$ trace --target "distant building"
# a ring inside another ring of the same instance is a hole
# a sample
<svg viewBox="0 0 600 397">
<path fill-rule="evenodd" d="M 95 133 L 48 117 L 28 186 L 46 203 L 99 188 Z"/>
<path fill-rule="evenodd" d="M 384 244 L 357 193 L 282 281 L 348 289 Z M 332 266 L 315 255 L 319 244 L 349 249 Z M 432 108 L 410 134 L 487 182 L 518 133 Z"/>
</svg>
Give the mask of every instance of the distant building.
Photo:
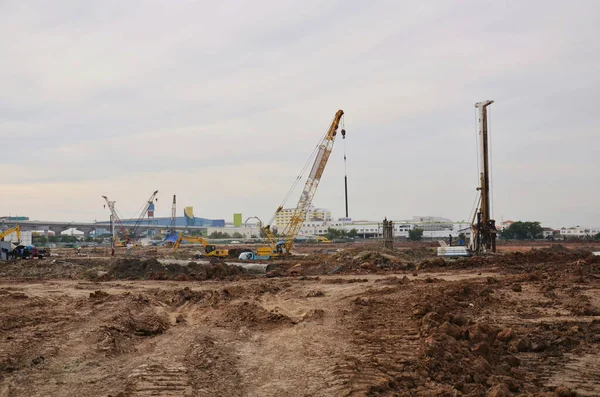
<svg viewBox="0 0 600 397">
<path fill-rule="evenodd" d="M 175 218 L 176 226 L 183 227 L 193 225 L 193 226 L 208 227 L 225 227 L 225 219 L 210 219 L 195 217 L 191 218 L 186 216 Z M 159 228 L 169 228 L 171 224 L 171 217 L 155 217 L 149 221 L 147 218 L 141 221 L 141 225 L 155 225 Z M 124 225 L 132 225 L 136 223 L 138 219 L 123 219 L 122 221 Z M 99 225 L 109 225 L 111 221 L 101 221 L 96 223 Z"/>
<path fill-rule="evenodd" d="M 29 219 L 29 217 L 23 216 L 3 216 L 5 217 L 0 217 L 0 220 L 16 222 L 21 221 L 28 221 Z"/>
<path fill-rule="evenodd" d="M 60 233 L 62 237 L 63 236 L 69 236 L 82 237 L 84 236 L 84 232 L 80 231 L 75 228 L 70 228 L 66 230 L 65 230 Z"/>
<path fill-rule="evenodd" d="M 393 229 L 394 237 L 403 237 L 408 238 L 410 229 L 423 229 L 423 238 L 445 238 L 451 235 L 456 238 L 460 233 L 461 229 L 469 228 L 469 224 L 465 222 L 452 222 L 450 219 L 438 217 L 414 217 L 410 220 L 399 220 L 393 221 Z M 336 221 L 308 221 L 303 224 L 299 234 L 301 236 L 308 236 L 325 235 L 328 228 L 340 229 L 348 231 L 355 229 L 359 237 L 367 238 L 380 237 L 383 231 L 382 221 L 371 221 L 363 220 L 353 221 L 349 218 L 340 218 Z"/>
<path fill-rule="evenodd" d="M 600 228 L 592 228 L 586 227 L 577 226 L 573 227 L 566 228 L 564 227 L 560 229 L 560 235 L 566 237 L 584 238 L 589 237 L 593 237 L 599 233 L 600 233 Z"/>
<path fill-rule="evenodd" d="M 317 208 L 311 207 L 306 216 L 305 222 L 317 221 L 326 222 L 330 222 L 332 219 L 332 215 L 330 210 L 323 208 Z M 289 224 L 294 213 L 296 209 L 294 208 L 285 208 L 276 214 L 275 218 L 274 223 L 280 230 L 284 228 Z"/>
<path fill-rule="evenodd" d="M 560 234 L 560 230 L 556 230 L 548 227 L 544 227 L 542 231 L 542 235 L 544 239 L 546 239 L 553 236 L 559 236 Z"/>
</svg>

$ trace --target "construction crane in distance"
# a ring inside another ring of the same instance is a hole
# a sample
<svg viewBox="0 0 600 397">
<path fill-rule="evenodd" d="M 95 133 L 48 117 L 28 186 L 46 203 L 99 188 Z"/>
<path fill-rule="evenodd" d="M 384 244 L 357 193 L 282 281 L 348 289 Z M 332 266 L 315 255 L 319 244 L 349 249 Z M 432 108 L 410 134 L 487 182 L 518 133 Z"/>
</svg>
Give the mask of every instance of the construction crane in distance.
<svg viewBox="0 0 600 397">
<path fill-rule="evenodd" d="M 290 222 L 286 225 L 281 234 L 285 236 L 283 241 L 278 241 L 271 229 L 270 225 L 264 226 L 263 231 L 268 239 L 271 256 L 285 255 L 290 254 L 295 240 L 305 220 L 333 147 L 338 128 L 344 114 L 343 110 L 338 110 L 335 115 L 329 128 L 316 150 L 316 156 L 311 169 L 296 207 L 292 214 Z M 298 180 L 297 180 L 281 205 L 277 209 L 273 219 L 283 209 L 285 202 L 294 188 Z M 259 256 L 266 254 L 265 247 L 258 249 Z M 342 127 L 341 134 L 345 137 L 346 131 Z"/>
<path fill-rule="evenodd" d="M 132 229 L 131 234 L 131 235 L 135 237 L 138 229 L 146 214 L 148 210 L 153 203 L 157 194 L 158 194 L 158 190 L 157 190 L 153 192 L 153 193 L 150 197 L 146 202 Z"/>
<path fill-rule="evenodd" d="M 103 195 L 103 197 L 106 203 L 104 207 L 106 208 L 107 206 L 111 214 L 112 220 L 113 225 L 117 225 L 120 228 L 123 240 L 127 243 L 130 239 L 129 233 L 123 224 L 115 208 L 115 201 L 109 200 L 107 196 Z M 124 246 L 124 244 L 119 242 L 118 238 L 114 232 L 114 226 L 113 229 L 113 242 L 114 246 Z"/>
</svg>

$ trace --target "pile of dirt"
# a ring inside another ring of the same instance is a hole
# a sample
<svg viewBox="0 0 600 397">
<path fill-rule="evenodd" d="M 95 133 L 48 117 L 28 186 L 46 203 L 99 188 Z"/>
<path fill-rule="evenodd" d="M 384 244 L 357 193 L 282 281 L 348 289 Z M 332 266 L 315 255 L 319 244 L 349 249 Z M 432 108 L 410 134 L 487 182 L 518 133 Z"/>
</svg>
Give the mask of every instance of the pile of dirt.
<svg viewBox="0 0 600 397">
<path fill-rule="evenodd" d="M 427 247 L 419 247 L 417 248 L 412 248 L 400 251 L 400 255 L 408 260 L 414 261 L 426 259 L 434 257 L 437 255 L 437 250 Z"/>
<path fill-rule="evenodd" d="M 522 265 L 546 263 L 559 264 L 565 264 L 576 260 L 588 258 L 592 253 L 589 251 L 578 249 L 569 249 L 559 244 L 555 244 L 548 248 L 536 249 L 534 248 L 526 252 L 514 252 L 504 255 L 498 257 L 503 264 L 510 265 Z"/>
<path fill-rule="evenodd" d="M 223 311 L 222 317 L 217 322 L 217 326 L 228 327 L 234 326 L 236 328 L 244 326 L 251 328 L 271 328 L 275 326 L 290 325 L 294 324 L 293 320 L 287 316 L 277 312 L 277 310 L 268 311 L 255 303 L 246 301 L 234 304 L 226 307 Z"/>
<path fill-rule="evenodd" d="M 142 279 L 161 280 L 177 280 L 181 281 L 192 280 L 224 279 L 243 274 L 245 273 L 244 269 L 238 266 L 229 265 L 219 262 L 207 264 L 203 264 L 192 262 L 184 266 L 177 264 L 169 264 L 163 265 L 157 259 L 129 258 L 119 260 L 111 266 L 107 273 L 102 279 L 107 280 L 119 279 L 132 280 Z"/>
<path fill-rule="evenodd" d="M 161 334 L 169 328 L 169 321 L 167 317 L 159 314 L 153 308 L 148 305 L 139 304 L 130 306 L 137 306 L 135 307 L 124 307 L 120 310 L 104 325 L 102 325 L 96 334 L 97 350 L 107 355 L 117 355 L 133 351 L 136 343 L 140 338 L 153 337 Z"/>
<path fill-rule="evenodd" d="M 387 252 L 382 252 L 382 250 L 365 250 L 360 247 L 355 249 L 350 249 L 339 252 L 327 258 L 326 259 L 328 264 L 333 267 L 332 274 L 343 273 L 359 274 L 366 273 L 375 273 L 383 271 L 388 271 L 409 270 L 415 267 L 413 264 L 404 259 L 399 255 Z"/>
<path fill-rule="evenodd" d="M 482 309 L 502 304 L 494 294 L 497 283 L 482 284 L 454 282 L 443 288 L 434 289 L 431 293 L 424 294 L 415 305 L 413 315 L 420 320 L 420 333 L 424 340 L 424 351 L 427 358 L 424 363 L 432 380 L 444 384 L 454 385 L 454 388 L 465 395 L 484 395 L 494 390 L 502 390 L 507 393 L 494 395 L 512 395 L 511 393 L 534 393 L 540 391 L 540 386 L 527 370 L 522 369 L 519 354 L 526 353 L 545 354 L 547 358 L 560 359 L 561 355 L 574 349 L 582 340 L 593 343 L 598 339 L 595 335 L 599 326 L 592 323 L 580 324 L 574 327 L 567 323 L 542 324 L 534 328 L 528 327 L 500 328 L 481 315 Z"/>
<path fill-rule="evenodd" d="M 44 260 L 33 259 L 4 261 L 0 261 L 0 278 L 35 279 L 74 279 L 85 278 L 86 272 L 99 270 L 101 271 L 105 269 L 107 261 L 95 261 L 72 258 L 67 259 L 42 259 Z"/>
</svg>

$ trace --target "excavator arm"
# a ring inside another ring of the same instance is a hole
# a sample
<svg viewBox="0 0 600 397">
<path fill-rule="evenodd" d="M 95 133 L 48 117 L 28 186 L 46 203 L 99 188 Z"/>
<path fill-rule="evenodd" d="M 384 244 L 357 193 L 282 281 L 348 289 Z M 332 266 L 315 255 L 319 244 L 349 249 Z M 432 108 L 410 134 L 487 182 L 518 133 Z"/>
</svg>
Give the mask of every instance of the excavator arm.
<svg viewBox="0 0 600 397">
<path fill-rule="evenodd" d="M 0 233 L 0 241 L 4 239 L 4 238 L 12 233 L 16 233 L 18 242 L 22 241 L 21 240 L 20 225 L 17 225 L 13 227 L 8 229 L 3 232 Z"/>
<path fill-rule="evenodd" d="M 174 245 L 173 249 L 174 253 L 179 247 L 184 240 L 188 243 L 200 243 L 203 245 L 206 256 L 211 256 L 224 257 L 228 256 L 228 250 L 224 249 L 219 249 L 216 245 L 208 243 L 204 238 L 200 237 L 191 236 L 183 237 L 183 233 L 180 233 L 177 240 Z"/>
</svg>

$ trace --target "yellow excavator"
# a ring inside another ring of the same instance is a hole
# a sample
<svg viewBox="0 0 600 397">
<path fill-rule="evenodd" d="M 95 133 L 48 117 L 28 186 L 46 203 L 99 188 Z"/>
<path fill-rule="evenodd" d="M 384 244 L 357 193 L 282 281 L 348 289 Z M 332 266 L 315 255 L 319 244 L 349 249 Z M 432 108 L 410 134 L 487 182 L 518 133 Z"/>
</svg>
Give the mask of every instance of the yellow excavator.
<svg viewBox="0 0 600 397">
<path fill-rule="evenodd" d="M 180 233 L 173 247 L 173 252 L 176 252 L 184 239 L 188 243 L 201 243 L 204 247 L 204 249 L 206 256 L 223 258 L 229 255 L 228 249 L 219 249 L 216 245 L 208 243 L 205 239 L 201 237 L 197 237 L 189 236 L 184 237 L 182 232 Z"/>
<path fill-rule="evenodd" d="M 17 225 L 13 227 L 6 230 L 2 232 L 0 232 L 0 240 L 1 242 L 4 238 L 12 233 L 16 233 L 17 237 L 17 245 L 21 240 L 20 225 Z"/>
<path fill-rule="evenodd" d="M 338 128 L 344 114 L 343 110 L 338 110 L 329 128 L 322 139 L 316 150 L 316 154 L 314 162 L 307 179 L 302 193 L 290 221 L 285 227 L 281 234 L 284 236 L 282 240 L 278 241 L 269 224 L 262 228 L 263 232 L 267 238 L 268 246 L 258 247 L 256 254 L 257 259 L 268 258 L 276 256 L 290 255 L 295 240 L 305 220 L 333 147 Z M 285 202 L 295 187 L 299 179 L 298 178 L 286 196 L 283 203 L 278 207 L 274 216 L 270 223 L 275 219 L 276 214 L 280 212 L 284 207 Z M 342 126 L 341 133 L 343 138 L 345 138 L 346 131 Z M 319 242 L 326 242 L 326 238 L 322 238 Z"/>
</svg>

